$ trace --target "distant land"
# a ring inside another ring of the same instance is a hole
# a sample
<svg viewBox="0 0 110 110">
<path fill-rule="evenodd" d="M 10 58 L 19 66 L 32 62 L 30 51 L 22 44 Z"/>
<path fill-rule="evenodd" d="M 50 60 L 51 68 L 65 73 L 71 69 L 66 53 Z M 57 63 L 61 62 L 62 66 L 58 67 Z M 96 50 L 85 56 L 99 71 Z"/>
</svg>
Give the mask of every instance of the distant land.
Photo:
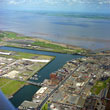
<svg viewBox="0 0 110 110">
<path fill-rule="evenodd" d="M 52 16 L 56 16 L 69 17 L 80 18 L 84 18 L 97 19 L 110 19 L 110 14 L 108 13 L 88 13 L 74 12 L 53 12 L 49 11 L 51 12 L 47 11 L 49 12 L 43 11 L 36 11 L 38 12 L 35 11 L 34 13 L 43 15 Z M 32 11 L 28 11 L 26 12 L 30 12 Z M 19 12 L 19 11 L 18 10 L 18 12 Z"/>
<path fill-rule="evenodd" d="M 98 19 L 110 19 L 110 13 L 92 13 L 94 12 L 90 13 L 84 12 L 86 13 L 82 12 L 72 12 L 68 11 L 70 12 L 66 11 L 68 12 L 64 11 L 41 11 L 31 10 L 27 10 L 19 11 L 21 10 L 16 11 L 18 10 L 12 11 L 13 10 L 8 10 L 10 12 L 17 12 L 18 13 L 23 12 L 28 13 L 32 13 L 40 15 L 44 15 L 45 17 L 45 15 L 50 16 L 56 16 L 67 17 L 82 18 Z M 6 11 L 4 10 L 5 11 L 0 11 L 0 13 L 4 12 L 7 13 L 7 10 Z"/>
<path fill-rule="evenodd" d="M 87 51 L 90 51 L 79 47 L 65 44 L 58 43 L 47 40 L 42 39 L 33 37 L 25 36 L 21 34 L 16 33 L 7 31 L 1 31 L 0 34 L 0 41 L 1 39 L 0 45 L 3 46 L 8 46 L 21 48 L 25 48 L 37 50 L 48 51 L 61 53 L 74 54 L 78 54 L 83 55 L 87 54 Z"/>
<path fill-rule="evenodd" d="M 30 36 L 48 40 L 56 42 L 63 43 L 70 45 L 81 47 L 83 48 L 95 50 L 96 49 L 102 49 L 107 50 L 105 49 L 110 49 L 110 30 L 109 32 L 110 26 L 110 14 L 104 13 L 84 13 L 66 12 L 62 12 L 42 11 L 16 11 L 8 10 L 2 11 L 1 9 L 0 14 L 0 30 L 7 31 L 9 31 L 23 34 L 27 36 Z"/>
</svg>

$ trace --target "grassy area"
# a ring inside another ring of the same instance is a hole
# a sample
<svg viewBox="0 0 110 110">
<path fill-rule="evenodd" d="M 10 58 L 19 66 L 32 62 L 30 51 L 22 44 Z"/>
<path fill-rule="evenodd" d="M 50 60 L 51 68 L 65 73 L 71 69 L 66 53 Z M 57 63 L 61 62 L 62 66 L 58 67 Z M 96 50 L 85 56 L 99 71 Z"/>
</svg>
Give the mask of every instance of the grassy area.
<svg viewBox="0 0 110 110">
<path fill-rule="evenodd" d="M 66 47 L 62 47 L 62 46 L 50 43 L 43 42 L 39 41 L 35 42 L 34 41 L 33 45 L 37 45 L 43 47 L 56 49 L 68 49 Z"/>
<path fill-rule="evenodd" d="M 26 48 L 45 51 L 57 52 L 62 53 L 77 54 L 86 53 L 86 50 L 85 50 L 81 48 L 71 46 L 63 44 L 55 43 L 50 41 L 37 38 L 34 38 L 25 36 L 12 32 L 3 32 L 0 34 L 1 36 L 1 40 L 5 42 L 3 43 L 7 45 L 14 47 L 13 46 L 15 47 Z M 29 44 L 32 46 L 30 47 L 23 47 L 23 44 L 27 45 Z M 32 47 L 37 46 L 42 47 L 40 48 L 34 48 Z M 8 39 L 10 40 L 7 40 Z"/>
<path fill-rule="evenodd" d="M 54 57 L 50 56 L 44 55 L 33 54 L 29 53 L 17 52 L 17 54 L 10 57 L 12 57 L 17 59 L 24 58 L 31 58 L 36 57 L 36 59 L 49 59 Z"/>
<path fill-rule="evenodd" d="M 4 37 L 16 39 L 24 39 L 28 37 L 17 35 L 16 33 L 12 32 L 3 32 L 2 34 Z"/>
<path fill-rule="evenodd" d="M 7 82 L 11 80 L 9 79 L 0 78 L 0 87 L 7 83 Z"/>
<path fill-rule="evenodd" d="M 51 59 L 55 58 L 53 57 L 55 56 L 42 55 L 38 54 L 34 54 L 21 52 L 16 52 L 5 50 L 0 50 L 2 52 L 12 52 L 14 54 L 10 55 L 4 55 L 0 54 L 1 57 L 11 58 L 18 59 L 27 58 L 28 59 L 29 58 L 30 59 L 35 57 L 37 59 L 48 59 L 46 60 Z"/>
<path fill-rule="evenodd" d="M 52 51 L 56 52 L 67 53 L 73 54 L 74 53 L 81 53 L 85 51 L 82 49 L 71 49 L 65 46 L 58 45 L 56 44 L 43 42 L 42 41 L 38 41 L 36 42 L 35 42 L 31 45 L 36 45 L 42 47 L 53 49 Z"/>
<path fill-rule="evenodd" d="M 48 110 L 48 104 L 46 103 L 42 108 L 42 110 Z"/>
<path fill-rule="evenodd" d="M 4 94 L 8 97 L 12 95 L 16 92 L 23 86 L 26 84 L 26 83 L 12 80 L 3 78 L 0 78 L 0 88 Z"/>
<path fill-rule="evenodd" d="M 107 87 L 107 83 L 110 83 L 110 78 L 105 81 L 97 81 L 95 85 L 92 87 L 91 92 L 96 95 L 98 95 L 102 89 L 106 88 Z"/>
<path fill-rule="evenodd" d="M 30 47 L 23 47 L 22 45 L 22 47 L 19 45 L 11 44 L 7 44 L 9 45 L 5 45 L 11 47 L 22 48 L 31 49 L 43 51 L 54 52 L 60 53 L 73 54 L 77 54 L 81 53 L 79 54 L 85 53 L 86 55 L 86 51 L 83 49 L 59 49 L 47 48 L 43 47 L 45 48 L 33 48 L 32 46 Z M 37 44 L 36 46 L 38 46 Z"/>
<path fill-rule="evenodd" d="M 48 110 L 48 104 L 51 102 L 48 101 L 42 108 L 42 110 Z"/>
</svg>

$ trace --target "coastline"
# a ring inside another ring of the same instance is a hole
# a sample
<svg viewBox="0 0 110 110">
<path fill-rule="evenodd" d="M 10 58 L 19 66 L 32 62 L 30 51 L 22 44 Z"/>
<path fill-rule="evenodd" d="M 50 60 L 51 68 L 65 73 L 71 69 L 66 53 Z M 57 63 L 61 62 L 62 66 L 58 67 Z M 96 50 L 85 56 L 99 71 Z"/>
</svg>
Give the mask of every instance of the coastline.
<svg viewBox="0 0 110 110">
<path fill-rule="evenodd" d="M 1 46 L 7 46 L 14 47 L 23 48 L 37 50 L 52 52 L 62 53 L 69 54 L 84 55 L 89 54 L 87 53 L 91 51 L 92 50 L 88 50 L 80 47 L 67 44 L 55 42 L 43 39 L 37 37 L 27 36 L 13 32 L 7 31 L 0 31 L 0 35 L 2 36 L 0 39 L 2 43 L 1 42 Z M 33 43 L 30 43 L 31 42 Z"/>
</svg>

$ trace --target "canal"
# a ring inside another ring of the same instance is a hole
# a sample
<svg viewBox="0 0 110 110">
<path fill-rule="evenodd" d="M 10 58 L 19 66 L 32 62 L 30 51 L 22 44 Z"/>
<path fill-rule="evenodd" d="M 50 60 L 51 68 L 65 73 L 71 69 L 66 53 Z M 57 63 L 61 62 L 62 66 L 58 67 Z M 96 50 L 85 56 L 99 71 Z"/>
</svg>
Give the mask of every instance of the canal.
<svg viewBox="0 0 110 110">
<path fill-rule="evenodd" d="M 33 80 L 33 81 L 41 83 L 42 82 L 46 79 L 50 79 L 49 78 L 50 73 L 54 72 L 61 68 L 66 62 L 72 59 L 74 59 L 82 57 L 83 56 L 76 55 L 64 54 L 51 52 L 41 51 L 26 49 L 17 48 L 13 47 L 0 47 L 0 49 L 6 50 L 19 52 L 23 52 L 37 54 L 47 55 L 51 56 L 55 56 L 56 58 L 42 69 L 37 73 L 38 77 L 38 80 Z M 31 101 L 32 99 L 32 97 L 40 87 L 35 86 L 31 85 L 27 85 L 25 86 L 18 91 L 10 100 L 12 103 L 16 108 L 25 100 Z"/>
</svg>

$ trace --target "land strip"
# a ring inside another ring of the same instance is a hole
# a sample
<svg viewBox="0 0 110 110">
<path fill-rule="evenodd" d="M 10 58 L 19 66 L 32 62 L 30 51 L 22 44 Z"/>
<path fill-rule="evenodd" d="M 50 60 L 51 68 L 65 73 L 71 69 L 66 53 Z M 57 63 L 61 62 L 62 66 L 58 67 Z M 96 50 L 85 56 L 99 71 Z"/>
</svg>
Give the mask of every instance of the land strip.
<svg viewBox="0 0 110 110">
<path fill-rule="evenodd" d="M 48 51 L 62 53 L 75 54 L 86 55 L 88 51 L 88 50 L 78 47 L 70 45 L 58 43 L 42 39 L 33 37 L 30 37 L 19 34 L 12 32 L 5 31 L 1 31 L 0 34 L 0 38 L 1 42 L 0 45 L 3 46 L 8 46 L 22 48 L 32 49 L 37 50 Z"/>
</svg>

